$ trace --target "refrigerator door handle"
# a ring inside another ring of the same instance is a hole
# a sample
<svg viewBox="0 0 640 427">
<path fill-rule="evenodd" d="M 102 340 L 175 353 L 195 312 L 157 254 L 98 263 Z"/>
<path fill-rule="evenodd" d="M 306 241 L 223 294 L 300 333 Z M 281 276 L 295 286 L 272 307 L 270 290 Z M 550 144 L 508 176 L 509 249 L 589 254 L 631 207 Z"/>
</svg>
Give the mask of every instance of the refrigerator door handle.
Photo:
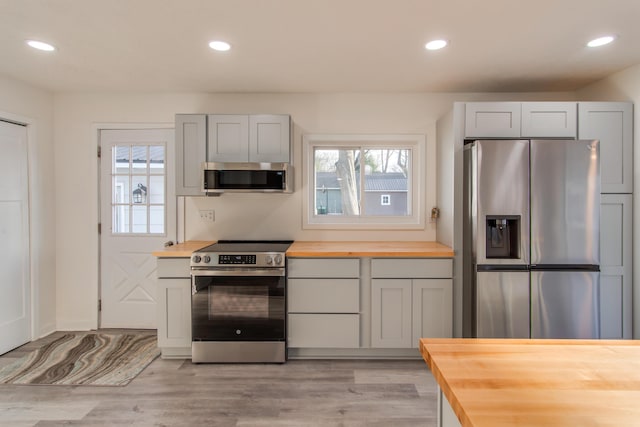
<svg viewBox="0 0 640 427">
<path fill-rule="evenodd" d="M 578 265 L 574 264 L 533 264 L 528 267 L 532 271 L 572 271 L 599 272 L 600 270 L 600 265 L 582 264 Z"/>
</svg>

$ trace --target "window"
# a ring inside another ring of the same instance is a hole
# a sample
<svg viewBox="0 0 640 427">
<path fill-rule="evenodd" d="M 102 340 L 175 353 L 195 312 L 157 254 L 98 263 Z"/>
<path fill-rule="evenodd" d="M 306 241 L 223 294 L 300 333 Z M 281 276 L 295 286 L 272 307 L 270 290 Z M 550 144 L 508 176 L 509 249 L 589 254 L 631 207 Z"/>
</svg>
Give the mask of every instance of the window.
<svg viewBox="0 0 640 427">
<path fill-rule="evenodd" d="M 112 234 L 165 234 L 165 147 L 153 145 L 132 145 L 117 145 L 112 147 L 111 157 L 112 161 Z"/>
<path fill-rule="evenodd" d="M 305 135 L 304 140 L 304 154 L 308 167 L 305 175 L 307 186 L 305 228 L 365 228 L 373 225 L 384 228 L 418 228 L 423 226 L 423 201 L 420 195 L 424 164 L 423 157 L 425 141 L 423 135 Z"/>
</svg>

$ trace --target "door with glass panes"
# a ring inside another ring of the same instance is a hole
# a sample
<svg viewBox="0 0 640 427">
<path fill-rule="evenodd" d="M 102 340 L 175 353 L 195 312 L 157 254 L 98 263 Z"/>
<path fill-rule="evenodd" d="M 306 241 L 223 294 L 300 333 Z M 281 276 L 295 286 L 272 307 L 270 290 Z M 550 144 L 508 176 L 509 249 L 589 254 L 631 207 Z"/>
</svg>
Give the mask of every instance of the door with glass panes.
<svg viewBox="0 0 640 427">
<path fill-rule="evenodd" d="M 100 130 L 101 157 L 100 162 L 100 220 L 101 224 L 100 245 L 100 328 L 156 328 L 156 297 L 157 281 L 156 276 L 157 262 L 151 253 L 162 248 L 165 242 L 175 239 L 175 200 L 173 163 L 174 129 L 135 129 L 120 130 Z"/>
</svg>

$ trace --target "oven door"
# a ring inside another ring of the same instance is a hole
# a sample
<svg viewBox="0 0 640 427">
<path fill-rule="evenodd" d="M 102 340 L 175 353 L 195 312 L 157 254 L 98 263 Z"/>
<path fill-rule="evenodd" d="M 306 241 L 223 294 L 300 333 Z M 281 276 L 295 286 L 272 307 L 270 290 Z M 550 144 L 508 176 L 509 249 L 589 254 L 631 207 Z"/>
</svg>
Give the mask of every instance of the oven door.
<svg viewBox="0 0 640 427">
<path fill-rule="evenodd" d="M 192 341 L 285 341 L 286 335 L 285 277 L 283 269 L 237 269 L 223 269 L 192 271 Z"/>
</svg>

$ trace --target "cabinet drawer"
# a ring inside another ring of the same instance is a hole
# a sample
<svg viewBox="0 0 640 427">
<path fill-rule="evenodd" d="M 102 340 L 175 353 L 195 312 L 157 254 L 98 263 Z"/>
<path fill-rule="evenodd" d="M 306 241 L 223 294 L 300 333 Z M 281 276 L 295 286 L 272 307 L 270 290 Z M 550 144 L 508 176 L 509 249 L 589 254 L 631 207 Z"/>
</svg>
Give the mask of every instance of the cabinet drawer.
<svg viewBox="0 0 640 427">
<path fill-rule="evenodd" d="M 190 278 L 190 258 L 158 258 L 157 263 L 157 278 Z"/>
<path fill-rule="evenodd" d="M 288 311 L 292 313 L 359 313 L 359 279 L 288 279 Z"/>
<path fill-rule="evenodd" d="M 410 259 L 400 258 L 380 258 L 371 260 L 371 278 L 452 278 L 452 259 L 434 259 L 414 258 Z"/>
<path fill-rule="evenodd" d="M 360 270 L 359 259 L 351 258 L 292 258 L 288 260 L 288 277 L 293 278 L 325 278 L 329 277 L 334 278 L 359 278 Z"/>
<path fill-rule="evenodd" d="M 359 314 L 288 314 L 288 346 L 300 348 L 360 348 L 359 329 Z"/>
</svg>

